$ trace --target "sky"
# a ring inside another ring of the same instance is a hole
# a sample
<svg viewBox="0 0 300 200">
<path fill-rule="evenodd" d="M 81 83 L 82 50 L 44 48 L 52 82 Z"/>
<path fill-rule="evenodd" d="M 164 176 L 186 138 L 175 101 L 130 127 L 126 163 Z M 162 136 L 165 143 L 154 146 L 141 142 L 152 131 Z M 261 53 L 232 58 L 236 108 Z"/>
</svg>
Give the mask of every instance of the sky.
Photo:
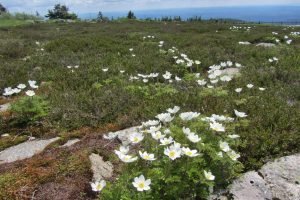
<svg viewBox="0 0 300 200">
<path fill-rule="evenodd" d="M 71 12 L 80 13 L 99 12 L 97 11 L 107 12 L 114 11 L 143 10 L 160 9 L 179 8 L 212 7 L 235 6 L 245 6 L 268 5 L 300 5 L 300 0 L 249 0 L 251 1 L 245 0 L 0 0 L 0 3 L 4 5 L 10 12 L 21 12 L 34 13 L 37 11 L 43 14 L 47 13 L 47 9 L 52 9 L 55 4 L 59 3 L 64 4 L 68 6 Z"/>
</svg>

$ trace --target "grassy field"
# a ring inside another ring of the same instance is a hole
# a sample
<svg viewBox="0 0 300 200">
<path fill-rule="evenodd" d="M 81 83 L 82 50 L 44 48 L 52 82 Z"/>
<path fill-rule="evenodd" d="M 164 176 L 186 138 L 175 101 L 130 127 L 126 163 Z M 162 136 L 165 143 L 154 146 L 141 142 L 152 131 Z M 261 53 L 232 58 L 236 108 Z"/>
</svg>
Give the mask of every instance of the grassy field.
<svg viewBox="0 0 300 200">
<path fill-rule="evenodd" d="M 290 33 L 300 31 L 300 27 L 290 27 L 259 25 L 240 25 L 244 27 L 251 27 L 248 32 L 244 28 L 233 31 L 232 26 L 241 26 L 229 23 L 199 22 L 195 23 L 177 22 L 146 22 L 132 21 L 101 23 L 48 23 L 14 27 L 2 27 L 9 25 L 17 25 L 19 22 L 0 21 L 0 93 L 7 87 L 14 87 L 29 80 L 36 80 L 39 87 L 35 92 L 42 103 L 37 103 L 40 111 L 35 115 L 30 110 L 30 115 L 24 114 L 26 107 L 20 101 L 25 97 L 24 92 L 10 97 L 0 97 L 0 103 L 12 102 L 15 106 L 14 110 L 0 114 L 0 134 L 9 133 L 10 138 L 0 138 L 0 150 L 25 140 L 23 135 L 31 135 L 38 138 L 62 137 L 60 143 L 74 137 L 82 138 L 82 144 L 69 150 L 61 150 L 57 148 L 58 144 L 53 145 L 43 154 L 27 161 L 0 166 L 0 199 L 27 199 L 35 190 L 40 199 L 55 198 L 48 195 L 56 191 L 56 197 L 65 192 L 67 199 L 92 199 L 96 197 L 89 187 L 91 176 L 88 159 L 89 152 L 98 152 L 117 166 L 121 164 L 111 153 L 118 144 L 114 143 L 104 148 L 105 141 L 100 139 L 103 133 L 138 125 L 171 107 L 180 106 L 182 112 L 193 111 L 209 116 L 215 114 L 234 117 L 234 109 L 248 113 L 246 124 L 237 126 L 232 132 L 241 136 L 241 143 L 237 150 L 241 153 L 240 161 L 244 166 L 244 171 L 256 169 L 269 160 L 300 151 L 300 111 L 299 107 L 300 91 L 300 37 Z M 214 88 L 197 85 L 197 80 L 204 79 L 208 82 L 207 73 L 209 67 L 228 61 L 241 64 L 241 75 L 233 78 L 229 83 L 210 83 Z M 201 64 L 189 67 L 176 63 L 174 56 L 180 56 L 185 53 L 189 59 L 201 61 Z M 133 79 L 140 74 L 144 74 L 159 73 L 159 77 Z M 275 43 L 276 47 L 270 48 L 258 47 L 254 45 L 262 42 Z M 172 83 L 162 77 L 166 71 L 172 73 Z M 253 45 L 240 45 L 239 41 L 250 41 Z M 235 88 L 243 88 L 241 93 L 236 93 Z M 246 88 L 247 84 L 254 84 L 252 89 Z M 270 62 L 275 56 L 279 61 Z M 291 45 L 285 42 L 292 38 Z M 175 76 L 179 77 L 182 81 L 176 81 Z M 116 168 L 117 173 L 122 169 Z M 266 89 L 261 91 L 258 87 Z"/>
</svg>

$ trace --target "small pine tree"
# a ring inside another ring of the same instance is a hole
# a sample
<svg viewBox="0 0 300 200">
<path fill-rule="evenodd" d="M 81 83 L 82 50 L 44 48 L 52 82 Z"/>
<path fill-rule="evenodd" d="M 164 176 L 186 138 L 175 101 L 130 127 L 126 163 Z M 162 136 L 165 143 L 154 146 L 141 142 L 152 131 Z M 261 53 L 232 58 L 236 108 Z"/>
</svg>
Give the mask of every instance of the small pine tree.
<svg viewBox="0 0 300 200">
<path fill-rule="evenodd" d="M 7 11 L 7 10 L 0 2 L 0 15 L 2 13 L 6 13 Z"/>
<path fill-rule="evenodd" d="M 97 21 L 103 21 L 103 15 L 101 11 L 99 11 L 97 17 Z"/>
<path fill-rule="evenodd" d="M 127 18 L 130 19 L 136 19 L 136 18 L 133 12 L 130 10 L 128 13 Z"/>
</svg>

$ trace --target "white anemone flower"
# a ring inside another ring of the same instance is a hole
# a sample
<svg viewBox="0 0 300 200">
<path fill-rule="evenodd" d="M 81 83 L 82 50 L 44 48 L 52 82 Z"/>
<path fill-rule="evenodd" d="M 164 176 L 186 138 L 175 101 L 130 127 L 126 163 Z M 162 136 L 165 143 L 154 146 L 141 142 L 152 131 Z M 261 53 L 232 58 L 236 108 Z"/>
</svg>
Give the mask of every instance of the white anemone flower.
<svg viewBox="0 0 300 200">
<path fill-rule="evenodd" d="M 206 172 L 208 171 L 204 170 L 204 175 L 207 180 L 212 181 L 216 178 L 215 177 L 211 172 Z"/>
<path fill-rule="evenodd" d="M 145 180 L 145 178 L 142 174 L 141 176 L 137 177 L 134 178 L 134 182 L 132 182 L 133 185 L 137 190 L 138 191 L 140 192 L 150 190 L 151 179 L 149 179 Z"/>
<path fill-rule="evenodd" d="M 182 113 L 179 115 L 182 120 L 185 121 L 189 121 L 193 119 L 198 117 L 200 114 L 201 113 L 195 112 L 185 112 L 183 113 Z"/>
<path fill-rule="evenodd" d="M 36 81 L 32 80 L 29 80 L 28 82 L 31 88 L 36 89 L 39 87 L 36 85 Z"/>
<path fill-rule="evenodd" d="M 267 89 L 265 88 L 259 87 L 260 92 L 261 91 L 265 91 Z"/>
<path fill-rule="evenodd" d="M 13 93 L 17 94 L 21 92 L 21 89 L 17 88 L 14 88 L 13 91 Z"/>
<path fill-rule="evenodd" d="M 239 93 L 242 92 L 242 88 L 237 88 L 236 87 L 235 92 Z"/>
<path fill-rule="evenodd" d="M 217 79 L 213 79 L 215 80 L 210 80 L 211 84 L 215 84 L 218 83 L 219 80 Z"/>
<path fill-rule="evenodd" d="M 168 145 L 172 143 L 174 142 L 172 141 L 174 141 L 172 137 L 170 136 L 169 138 L 165 138 L 167 137 L 160 139 L 160 143 L 162 143 L 159 145 L 164 145 L 162 146 Z"/>
<path fill-rule="evenodd" d="M 175 76 L 175 80 L 177 81 L 181 81 L 182 79 L 177 76 Z"/>
<path fill-rule="evenodd" d="M 153 139 L 158 140 L 159 140 L 165 137 L 165 135 L 164 135 L 159 131 L 155 131 L 157 132 L 151 132 L 151 135 Z"/>
<path fill-rule="evenodd" d="M 252 84 L 247 84 L 247 88 L 251 89 L 252 88 L 255 86 Z"/>
<path fill-rule="evenodd" d="M 157 120 L 150 120 L 146 122 L 144 122 L 143 121 L 142 126 L 146 127 L 155 126 L 159 124 L 159 121 Z"/>
<path fill-rule="evenodd" d="M 234 161 L 236 161 L 239 157 L 240 159 L 240 154 L 236 153 L 236 152 L 232 150 L 228 152 L 227 151 L 227 155 Z"/>
<path fill-rule="evenodd" d="M 20 84 L 16 87 L 20 89 L 25 89 L 26 87 L 26 85 L 24 84 Z"/>
<path fill-rule="evenodd" d="M 225 132 L 225 127 L 221 124 L 217 122 L 213 122 L 211 123 L 210 124 L 210 128 L 215 131 L 220 132 Z"/>
<path fill-rule="evenodd" d="M 206 82 L 203 78 L 203 80 L 197 80 L 198 85 L 203 86 L 207 84 L 207 80 Z"/>
<path fill-rule="evenodd" d="M 102 71 L 104 72 L 106 72 L 110 69 L 106 68 L 103 68 Z"/>
<path fill-rule="evenodd" d="M 224 82 L 228 82 L 232 80 L 232 78 L 233 77 L 229 76 L 225 75 L 227 76 L 223 76 L 219 79 Z"/>
<path fill-rule="evenodd" d="M 171 134 L 171 133 L 170 129 L 165 129 L 164 132 L 166 134 Z"/>
<path fill-rule="evenodd" d="M 194 143 L 199 143 L 197 142 L 201 141 L 201 137 L 200 137 L 194 133 L 191 133 L 187 135 L 187 137 L 190 141 Z"/>
<path fill-rule="evenodd" d="M 191 157 L 195 157 L 200 155 L 197 150 L 191 150 L 190 148 L 186 148 L 184 147 L 183 146 L 182 151 L 186 156 Z"/>
<path fill-rule="evenodd" d="M 125 71 L 126 70 L 120 70 L 120 72 L 122 75 Z"/>
<path fill-rule="evenodd" d="M 139 133 L 134 133 L 129 136 L 129 140 L 134 144 L 136 144 L 142 141 L 144 138 L 143 134 Z"/>
<path fill-rule="evenodd" d="M 198 65 L 202 64 L 201 63 L 199 60 L 195 60 L 195 64 Z"/>
<path fill-rule="evenodd" d="M 181 151 L 180 147 L 178 148 L 175 146 L 171 146 L 164 149 L 164 154 L 168 156 L 171 160 L 174 160 L 181 157 Z"/>
<path fill-rule="evenodd" d="M 163 73 L 163 78 L 167 80 L 169 80 L 171 78 L 172 74 L 170 72 L 166 71 L 164 75 Z"/>
<path fill-rule="evenodd" d="M 115 152 L 117 155 L 121 155 L 121 154 L 125 155 L 128 154 L 129 150 L 129 147 L 127 146 L 120 146 L 119 151 L 117 150 L 115 150 Z"/>
<path fill-rule="evenodd" d="M 234 109 L 234 112 L 237 117 L 243 118 L 247 117 L 247 114 L 243 112 L 240 112 Z"/>
<path fill-rule="evenodd" d="M 27 92 L 26 90 L 26 95 L 31 97 L 35 95 L 35 92 L 32 90 L 28 90 Z"/>
<path fill-rule="evenodd" d="M 222 158 L 223 156 L 223 152 L 218 152 L 217 155 L 218 156 Z"/>
<path fill-rule="evenodd" d="M 133 48 L 130 48 L 129 51 L 132 52 L 133 50 Z"/>
<path fill-rule="evenodd" d="M 172 108 L 167 109 L 167 113 L 168 112 L 172 114 L 176 114 L 180 109 L 180 107 L 179 106 L 175 106 Z"/>
<path fill-rule="evenodd" d="M 105 180 L 100 180 L 102 181 L 97 181 L 93 183 L 90 183 L 93 191 L 98 192 L 102 191 L 102 190 L 106 185 L 106 184 Z"/>
<path fill-rule="evenodd" d="M 109 134 L 103 136 L 104 140 L 105 139 L 111 140 L 114 139 L 119 135 L 115 132 L 112 132 L 108 133 Z"/>
<path fill-rule="evenodd" d="M 190 132 L 192 131 L 188 128 L 183 127 L 182 129 L 184 134 L 187 135 L 191 134 L 192 133 L 194 132 Z"/>
<path fill-rule="evenodd" d="M 122 154 L 118 155 L 121 161 L 125 162 L 126 163 L 130 163 L 135 161 L 139 158 L 135 157 L 131 156 L 133 155 L 127 155 Z"/>
<path fill-rule="evenodd" d="M 228 143 L 226 142 L 221 142 L 220 140 L 219 145 L 220 149 L 225 152 L 229 152 L 231 150 Z"/>
<path fill-rule="evenodd" d="M 139 154 L 141 158 L 148 161 L 152 161 L 156 160 L 156 157 L 155 159 L 154 154 L 150 154 L 145 151 L 146 152 L 143 152 L 139 151 Z"/>
<path fill-rule="evenodd" d="M 161 122 L 166 123 L 170 122 L 175 118 L 173 117 L 172 117 L 170 113 L 162 113 L 158 115 L 155 117 L 161 121 Z"/>
</svg>

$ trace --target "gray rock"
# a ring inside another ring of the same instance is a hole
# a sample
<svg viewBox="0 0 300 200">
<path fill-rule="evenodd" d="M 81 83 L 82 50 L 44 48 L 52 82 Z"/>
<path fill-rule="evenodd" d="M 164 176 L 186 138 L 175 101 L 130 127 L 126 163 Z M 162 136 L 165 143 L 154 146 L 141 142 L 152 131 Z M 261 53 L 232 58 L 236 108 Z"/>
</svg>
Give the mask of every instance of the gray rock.
<svg viewBox="0 0 300 200">
<path fill-rule="evenodd" d="M 77 142 L 81 142 L 80 141 L 79 139 L 73 139 L 68 141 L 63 145 L 61 146 L 64 147 L 69 147 L 77 143 Z"/>
<path fill-rule="evenodd" d="M 103 158 L 100 156 L 96 154 L 91 154 L 89 157 L 91 164 L 91 169 L 93 172 L 93 180 L 96 181 L 112 177 L 113 173 L 113 166 L 111 162 L 107 161 L 108 162 L 103 161 Z"/>
<path fill-rule="evenodd" d="M 10 163 L 18 160 L 22 160 L 28 158 L 29 158 L 41 152 L 50 144 L 60 139 L 57 136 L 56 138 L 45 140 L 28 141 L 9 148 L 4 150 L 0 152 L 0 164 L 6 163 Z"/>
<path fill-rule="evenodd" d="M 221 71 L 222 75 L 225 75 L 232 76 L 232 77 L 240 75 L 240 69 L 238 68 L 227 68 L 222 70 Z"/>
<path fill-rule="evenodd" d="M 255 46 L 262 47 L 275 47 L 276 45 L 272 43 L 260 43 Z"/>
<path fill-rule="evenodd" d="M 257 172 L 252 171 L 245 173 L 243 176 L 238 179 L 234 181 L 230 188 L 230 192 L 235 200 L 261 200 L 272 199 L 272 195 L 264 179 L 260 176 L 259 176 Z"/>
<path fill-rule="evenodd" d="M 268 199 L 293 200 L 300 200 L 300 184 L 299 186 L 300 178 L 300 153 L 295 155 L 283 157 L 274 161 L 266 164 L 257 172 L 251 171 L 246 173 L 238 179 L 234 181 L 232 185 L 229 188 L 229 193 L 232 194 L 235 200 L 264 200 Z"/>
<path fill-rule="evenodd" d="M 300 200 L 300 184 L 299 186 L 300 180 L 300 154 L 290 156 L 283 157 L 272 162 L 268 163 L 262 167 L 260 171 L 268 185 L 269 185 L 270 190 L 274 199 L 295 200 Z"/>
<path fill-rule="evenodd" d="M 0 105 L 0 112 L 5 112 L 9 110 L 11 104 L 9 103 L 5 103 L 7 104 Z"/>
</svg>

